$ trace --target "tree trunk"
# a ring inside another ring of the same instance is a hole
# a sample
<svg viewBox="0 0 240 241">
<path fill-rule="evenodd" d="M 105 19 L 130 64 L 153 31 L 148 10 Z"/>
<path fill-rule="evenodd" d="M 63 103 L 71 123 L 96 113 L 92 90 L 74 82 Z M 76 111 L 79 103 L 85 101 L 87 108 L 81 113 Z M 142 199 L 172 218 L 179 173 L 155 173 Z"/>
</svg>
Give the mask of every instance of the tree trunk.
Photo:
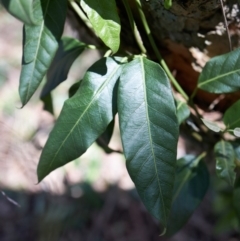
<svg viewBox="0 0 240 241">
<path fill-rule="evenodd" d="M 143 6 L 155 38 L 161 44 L 161 48 L 169 51 L 163 51 L 165 59 L 172 70 L 175 71 L 176 78 L 189 95 L 191 94 L 197 83 L 197 80 L 202 68 L 209 59 L 211 57 L 229 52 L 229 43 L 223 17 L 220 0 L 172 0 L 172 7 L 168 10 L 163 7 L 163 0 L 142 0 Z M 239 47 L 239 10 L 236 1 L 225 1 L 225 8 L 232 44 L 234 48 Z M 230 94 L 222 96 L 210 94 L 200 90 L 195 100 L 204 108 L 208 108 L 214 100 L 219 99 L 219 103 L 214 107 L 219 110 L 224 110 L 239 98 L 239 93 Z"/>
<path fill-rule="evenodd" d="M 224 24 L 224 20 L 220 0 L 172 0 L 172 6 L 168 10 L 164 8 L 164 0 L 141 0 L 143 8 L 153 35 L 161 53 L 168 65 L 175 75 L 176 78 L 185 91 L 190 95 L 196 86 L 199 75 L 206 62 L 212 57 L 229 52 L 229 43 L 226 30 Z M 196 97 L 196 101 L 200 106 L 206 110 L 216 99 L 220 99 L 214 107 L 215 109 L 223 111 L 240 97 L 240 93 L 228 94 L 220 97 L 215 94 L 210 94 L 200 90 Z M 224 4 L 233 47 L 235 48 L 239 46 L 239 38 L 240 34 L 239 27 L 239 10 L 236 0 L 227 0 Z M 116 0 L 119 9 L 119 13 L 121 20 L 122 28 L 121 35 L 122 47 L 135 54 L 140 53 L 131 30 L 127 15 L 121 0 Z M 145 45 L 148 51 L 148 55 L 154 60 L 157 60 L 148 41 L 147 37 L 142 27 L 135 0 L 129 0 L 136 21 Z M 84 33 L 82 37 L 86 36 Z"/>
</svg>

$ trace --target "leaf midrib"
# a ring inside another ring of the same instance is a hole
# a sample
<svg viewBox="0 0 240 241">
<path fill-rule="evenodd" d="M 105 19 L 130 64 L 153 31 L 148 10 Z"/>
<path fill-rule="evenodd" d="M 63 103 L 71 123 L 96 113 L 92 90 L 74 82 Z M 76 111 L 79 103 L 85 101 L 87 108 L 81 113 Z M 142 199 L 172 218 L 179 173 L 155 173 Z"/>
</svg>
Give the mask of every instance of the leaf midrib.
<svg viewBox="0 0 240 241">
<path fill-rule="evenodd" d="M 163 198 L 162 190 L 161 187 L 158 172 L 156 163 L 156 159 L 155 154 L 153 148 L 153 142 L 151 134 L 151 130 L 149 117 L 147 100 L 146 85 L 145 71 L 143 63 L 143 57 L 140 57 L 142 72 L 144 78 L 142 79 L 144 88 L 144 98 L 146 105 L 146 117 L 147 121 L 148 131 L 150 142 L 152 155 L 153 157 L 155 170 L 157 178 L 158 184 L 159 189 L 161 198 L 163 204 L 164 218 L 164 223 L 166 223 L 166 219 L 165 204 Z"/>
<path fill-rule="evenodd" d="M 45 21 L 44 20 L 48 10 L 50 0 L 48 0 L 47 3 L 45 11 L 43 15 L 43 19 L 42 20 L 40 32 L 39 36 L 38 41 L 36 52 L 34 60 L 33 70 L 31 74 L 31 78 L 29 79 L 31 79 L 28 83 L 27 92 L 26 97 L 24 102 L 29 99 L 29 94 L 30 88 L 32 84 L 33 80 L 33 76 L 37 60 L 37 57 L 39 53 L 40 44 L 41 40 L 41 37 L 43 33 Z"/>
<path fill-rule="evenodd" d="M 239 70 L 240 72 L 240 69 L 236 70 L 234 70 L 226 73 L 224 74 L 218 75 L 215 77 L 207 80 L 198 84 L 198 88 L 199 88 L 205 85 L 206 84 L 216 81 L 219 79 L 220 79 L 224 77 L 238 72 Z"/>
<path fill-rule="evenodd" d="M 95 94 L 92 99 L 87 106 L 84 112 L 80 116 L 74 125 L 71 129 L 66 137 L 63 141 L 62 143 L 55 154 L 51 162 L 50 163 L 47 173 L 49 171 L 54 162 L 56 157 L 65 143 L 68 138 L 84 116 L 85 114 L 94 102 L 95 102 L 96 98 L 102 91 L 109 82 L 111 80 L 112 76 L 114 76 L 116 72 L 117 72 L 120 67 L 121 69 L 121 65 L 117 65 L 117 66 L 111 75 L 104 81 L 102 85 L 99 89 Z"/>
<path fill-rule="evenodd" d="M 238 118 L 238 119 L 231 123 L 230 124 L 228 127 L 229 129 L 233 127 L 231 126 L 233 126 L 240 121 L 240 118 Z"/>
</svg>

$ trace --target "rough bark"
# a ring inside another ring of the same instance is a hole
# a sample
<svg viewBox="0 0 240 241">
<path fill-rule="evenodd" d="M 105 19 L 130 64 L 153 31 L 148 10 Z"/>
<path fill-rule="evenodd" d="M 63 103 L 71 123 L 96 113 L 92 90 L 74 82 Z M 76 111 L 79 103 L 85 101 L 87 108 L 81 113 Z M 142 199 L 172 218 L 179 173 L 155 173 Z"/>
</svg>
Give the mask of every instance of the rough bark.
<svg viewBox="0 0 240 241">
<path fill-rule="evenodd" d="M 188 94 L 191 94 L 197 83 L 197 80 L 201 70 L 210 57 L 229 52 L 229 45 L 227 36 L 221 7 L 220 0 L 172 0 L 172 7 L 168 10 L 164 8 L 164 0 L 141 0 L 147 19 L 160 51 L 172 71 L 174 71 L 176 78 Z M 239 39 L 240 34 L 239 25 L 240 20 L 239 15 L 239 9 L 237 4 L 237 0 L 227 0 L 225 3 L 225 9 L 233 47 L 235 48 L 239 47 Z M 122 47 L 135 54 L 140 53 L 130 28 L 127 15 L 121 0 L 116 0 L 119 10 L 122 26 L 121 39 L 122 37 Z M 133 12 L 142 36 L 150 58 L 154 59 L 155 56 L 145 34 L 138 14 L 137 7 L 134 0 L 129 0 Z M 219 98 L 219 95 L 210 94 L 203 91 L 199 91 L 196 97 L 198 104 L 206 110 L 210 106 L 212 102 Z M 219 110 L 224 110 L 239 98 L 239 92 L 221 97 L 215 108 Z M 82 37 L 86 37 L 84 33 Z"/>
<path fill-rule="evenodd" d="M 220 2 L 219 0 L 173 0 L 171 9 L 166 10 L 163 5 L 164 0 L 141 0 L 154 34 L 155 38 L 160 43 L 163 48 L 168 50 L 165 54 L 165 58 L 172 70 L 175 70 L 177 79 L 187 92 L 190 94 L 196 85 L 199 74 L 202 68 L 210 57 L 229 52 L 229 45 Z M 233 47 L 235 48 L 239 47 L 239 8 L 235 1 L 230 0 L 225 2 L 225 10 L 226 14 Z M 196 99 L 200 105 L 206 109 L 210 106 L 213 101 L 220 97 L 216 95 L 209 94 L 203 91 L 199 91 Z M 239 98 L 239 93 L 235 93 L 222 96 L 215 108 L 221 110 L 225 109 Z"/>
</svg>

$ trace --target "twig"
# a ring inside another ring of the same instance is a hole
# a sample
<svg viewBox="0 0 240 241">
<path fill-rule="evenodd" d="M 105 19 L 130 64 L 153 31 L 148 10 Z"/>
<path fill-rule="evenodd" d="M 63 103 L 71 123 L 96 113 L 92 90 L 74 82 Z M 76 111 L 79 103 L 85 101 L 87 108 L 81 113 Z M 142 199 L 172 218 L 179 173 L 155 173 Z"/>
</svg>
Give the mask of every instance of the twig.
<svg viewBox="0 0 240 241">
<path fill-rule="evenodd" d="M 5 199 L 14 205 L 20 208 L 21 206 L 15 201 L 7 196 L 4 191 L 1 191 L 1 193 L 5 198 Z"/>
<path fill-rule="evenodd" d="M 226 17 L 226 15 L 224 9 L 223 0 L 220 0 L 222 12 L 223 14 L 224 22 L 227 33 L 229 44 L 230 51 L 232 51 L 232 44 L 230 35 L 228 27 L 228 23 Z"/>
<path fill-rule="evenodd" d="M 185 92 L 174 77 L 168 67 L 166 63 L 162 57 L 157 47 L 152 35 L 144 13 L 143 12 L 140 0 L 135 0 L 137 4 L 141 20 L 151 45 L 161 65 L 165 71 L 168 76 L 170 80 L 174 86 L 183 97 L 188 101 L 189 99 L 188 95 Z"/>
<path fill-rule="evenodd" d="M 69 0 L 69 2 L 71 6 L 78 15 L 82 20 L 88 28 L 94 32 L 92 24 L 90 22 L 84 13 L 79 6 L 75 1 L 76 0 Z"/>
<path fill-rule="evenodd" d="M 146 54 L 146 48 L 145 48 L 138 29 L 136 24 L 134 20 L 132 12 L 128 2 L 128 0 L 122 0 L 126 10 L 129 20 L 134 36 L 139 48 L 143 54 Z"/>
</svg>

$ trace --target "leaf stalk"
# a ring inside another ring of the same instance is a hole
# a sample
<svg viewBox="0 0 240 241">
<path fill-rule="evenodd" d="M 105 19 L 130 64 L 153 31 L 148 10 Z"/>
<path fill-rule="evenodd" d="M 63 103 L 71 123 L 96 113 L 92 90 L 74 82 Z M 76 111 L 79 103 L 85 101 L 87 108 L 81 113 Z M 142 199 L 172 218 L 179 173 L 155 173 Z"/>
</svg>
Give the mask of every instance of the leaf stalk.
<svg viewBox="0 0 240 241">
<path fill-rule="evenodd" d="M 76 0 L 69 0 L 69 2 L 74 11 L 75 11 L 80 18 L 85 24 L 88 28 L 94 32 L 92 24 L 90 22 L 80 7 L 75 1 Z"/>
<path fill-rule="evenodd" d="M 148 37 L 150 43 L 160 63 L 163 68 L 174 86 L 185 99 L 186 100 L 188 101 L 189 99 L 188 95 L 185 92 L 179 84 L 175 78 L 172 74 L 163 58 L 162 57 L 157 47 L 152 35 L 144 13 L 142 9 L 142 6 L 140 0 L 135 0 L 137 4 L 139 13 L 143 26 Z"/>
<path fill-rule="evenodd" d="M 146 52 L 147 52 L 145 47 L 144 46 L 141 36 L 133 17 L 132 11 L 129 5 L 128 0 L 122 0 L 126 10 L 129 20 L 134 36 L 138 46 L 141 51 L 142 54 L 146 54 Z"/>
</svg>

